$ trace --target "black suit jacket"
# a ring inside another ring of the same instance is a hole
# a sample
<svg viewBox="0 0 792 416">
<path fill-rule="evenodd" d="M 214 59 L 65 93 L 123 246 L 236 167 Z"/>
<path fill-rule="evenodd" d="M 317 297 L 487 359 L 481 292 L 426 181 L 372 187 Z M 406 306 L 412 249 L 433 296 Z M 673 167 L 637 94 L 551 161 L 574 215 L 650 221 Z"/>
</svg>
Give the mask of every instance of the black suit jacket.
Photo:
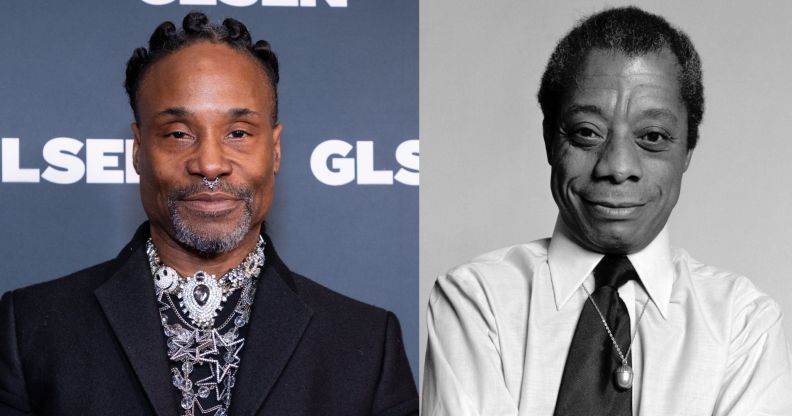
<svg viewBox="0 0 792 416">
<path fill-rule="evenodd" d="M 0 301 L 0 415 L 178 415 L 180 395 L 172 384 L 163 331 L 155 300 L 153 284 L 145 252 L 149 224 L 144 224 L 117 258 L 63 278 L 6 293 Z M 260 275 L 248 333 L 232 398 L 230 415 L 417 415 L 417 394 L 403 346 L 398 321 L 392 313 L 343 296 L 288 270 L 267 240 L 265 266 Z"/>
</svg>

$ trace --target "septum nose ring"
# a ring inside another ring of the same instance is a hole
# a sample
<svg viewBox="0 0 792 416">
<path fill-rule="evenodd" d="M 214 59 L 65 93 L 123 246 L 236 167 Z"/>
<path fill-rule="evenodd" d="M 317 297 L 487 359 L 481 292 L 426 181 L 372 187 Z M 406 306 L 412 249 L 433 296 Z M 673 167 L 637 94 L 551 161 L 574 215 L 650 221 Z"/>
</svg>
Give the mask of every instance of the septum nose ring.
<svg viewBox="0 0 792 416">
<path fill-rule="evenodd" d="M 205 185 L 211 190 L 213 190 L 215 186 L 219 183 L 220 179 L 221 178 L 217 177 L 210 181 L 209 179 L 204 176 L 202 180 L 204 185 Z"/>
</svg>

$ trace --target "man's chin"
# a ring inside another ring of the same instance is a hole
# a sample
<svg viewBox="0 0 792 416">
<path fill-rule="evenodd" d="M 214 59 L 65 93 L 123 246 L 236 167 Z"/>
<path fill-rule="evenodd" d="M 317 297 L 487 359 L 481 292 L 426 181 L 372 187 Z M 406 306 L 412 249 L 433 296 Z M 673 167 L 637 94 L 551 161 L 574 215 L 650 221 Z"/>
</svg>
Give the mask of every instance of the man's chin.
<svg viewBox="0 0 792 416">
<path fill-rule="evenodd" d="M 596 227 L 589 230 L 587 237 L 589 248 L 594 251 L 607 254 L 630 254 L 638 251 L 644 248 L 652 239 L 646 239 L 643 232 L 623 223 L 616 223 L 600 227 Z"/>
<path fill-rule="evenodd" d="M 182 223 L 174 222 L 174 229 L 176 238 L 181 244 L 201 253 L 208 254 L 219 254 L 233 250 L 238 246 L 250 230 L 249 226 L 249 222 L 243 221 L 230 226 L 226 224 L 218 223 L 207 223 L 205 222 L 198 226 L 186 223 Z"/>
</svg>

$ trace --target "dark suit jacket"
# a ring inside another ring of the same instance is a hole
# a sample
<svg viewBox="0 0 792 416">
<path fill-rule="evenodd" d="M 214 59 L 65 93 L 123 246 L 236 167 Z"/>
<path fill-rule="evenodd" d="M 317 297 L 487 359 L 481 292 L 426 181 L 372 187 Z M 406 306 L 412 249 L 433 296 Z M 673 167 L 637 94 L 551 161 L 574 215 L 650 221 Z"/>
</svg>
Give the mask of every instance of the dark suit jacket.
<svg viewBox="0 0 792 416">
<path fill-rule="evenodd" d="M 145 252 L 149 224 L 144 224 L 117 258 L 63 278 L 6 293 L 0 301 L 0 415 L 178 415 L 180 397 L 171 380 L 163 330 L 156 305 L 153 284 Z M 266 241 L 266 264 L 260 275 L 248 333 L 232 398 L 230 415 L 417 415 L 417 394 L 403 346 L 398 322 L 393 313 L 349 299 L 289 270 L 277 256 L 270 241 Z"/>
</svg>

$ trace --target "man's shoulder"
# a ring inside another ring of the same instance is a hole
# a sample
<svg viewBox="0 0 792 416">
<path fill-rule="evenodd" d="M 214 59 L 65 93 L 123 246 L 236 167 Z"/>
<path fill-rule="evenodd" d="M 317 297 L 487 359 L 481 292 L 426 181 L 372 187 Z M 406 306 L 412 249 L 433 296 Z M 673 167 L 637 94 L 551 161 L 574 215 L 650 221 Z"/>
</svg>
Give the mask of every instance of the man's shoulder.
<svg viewBox="0 0 792 416">
<path fill-rule="evenodd" d="M 476 274 L 484 272 L 496 272 L 510 271 L 523 274 L 537 265 L 546 262 L 547 258 L 547 249 L 550 239 L 542 239 L 526 243 L 509 246 L 494 250 L 477 256 L 465 263 L 455 266 L 445 274 L 454 276 L 457 275 Z"/>
<path fill-rule="evenodd" d="M 482 254 L 465 263 L 454 267 L 445 273 L 438 276 L 436 283 L 437 292 L 454 287 L 454 292 L 458 290 L 465 293 L 480 292 L 500 292 L 509 293 L 516 290 L 520 291 L 532 285 L 536 272 L 547 264 L 547 249 L 550 239 L 542 239 L 529 242 L 505 247 Z"/>
<path fill-rule="evenodd" d="M 381 325 L 385 323 L 391 313 L 385 309 L 351 298 L 325 286 L 312 279 L 294 272 L 290 272 L 301 300 L 314 311 L 314 316 L 324 320 L 341 321 L 351 320 L 359 324 L 372 325 Z"/>
<path fill-rule="evenodd" d="M 538 260 L 542 261 L 546 260 L 550 238 L 545 238 L 525 243 L 517 244 L 500 248 L 477 256 L 472 259 L 468 264 L 496 264 L 508 261 L 513 261 L 519 259 Z"/>
<path fill-rule="evenodd" d="M 310 384 L 308 389 L 316 401 L 336 401 L 348 391 L 353 390 L 360 400 L 371 400 L 368 412 L 379 414 L 417 414 L 418 397 L 405 351 L 399 321 L 392 312 L 357 300 L 337 292 L 305 276 L 290 271 L 295 293 L 311 312 L 301 344 L 295 351 L 289 366 L 293 371 L 284 370 L 286 383 L 304 386 L 308 369 L 323 382 Z"/>
<path fill-rule="evenodd" d="M 746 323 L 761 316 L 770 319 L 766 322 L 773 322 L 781 317 L 781 310 L 779 305 L 767 294 L 762 291 L 747 277 L 741 274 L 732 272 L 716 266 L 705 264 L 695 259 L 686 251 L 682 249 L 674 249 L 674 262 L 678 276 L 687 276 L 687 283 L 685 280 L 674 286 L 681 290 L 690 290 L 698 302 L 707 310 L 722 311 L 732 316 L 732 320 L 742 321 Z"/>
<path fill-rule="evenodd" d="M 677 274 L 688 275 L 692 285 L 700 290 L 707 289 L 708 293 L 738 292 L 755 297 L 767 296 L 757 288 L 747 276 L 730 271 L 720 267 L 706 264 L 692 257 L 686 250 L 677 248 L 673 252 L 673 260 Z"/>
<path fill-rule="evenodd" d="M 144 222 L 138 228 L 129 243 L 113 258 L 77 271 L 61 277 L 13 290 L 7 294 L 13 297 L 15 304 L 21 305 L 27 302 L 37 305 L 56 307 L 62 306 L 64 301 L 71 305 L 86 299 L 90 302 L 95 302 L 93 292 L 116 273 L 134 254 L 141 249 L 148 236 L 148 222 Z"/>
<path fill-rule="evenodd" d="M 46 333 L 43 339 L 55 338 L 67 328 L 86 327 L 97 323 L 96 317 L 102 316 L 100 307 L 94 292 L 116 272 L 117 266 L 116 260 L 110 260 L 70 274 L 66 276 L 20 288 L 5 293 L 0 300 L 0 313 L 9 314 L 1 319 L 13 319 L 20 339 L 26 339 L 34 334 L 41 336 Z"/>
<path fill-rule="evenodd" d="M 16 289 L 10 292 L 10 296 L 13 296 L 16 307 L 45 308 L 50 308 L 66 302 L 71 303 L 77 302 L 90 295 L 118 269 L 118 259 L 116 258 L 86 268 L 58 278 Z"/>
</svg>

